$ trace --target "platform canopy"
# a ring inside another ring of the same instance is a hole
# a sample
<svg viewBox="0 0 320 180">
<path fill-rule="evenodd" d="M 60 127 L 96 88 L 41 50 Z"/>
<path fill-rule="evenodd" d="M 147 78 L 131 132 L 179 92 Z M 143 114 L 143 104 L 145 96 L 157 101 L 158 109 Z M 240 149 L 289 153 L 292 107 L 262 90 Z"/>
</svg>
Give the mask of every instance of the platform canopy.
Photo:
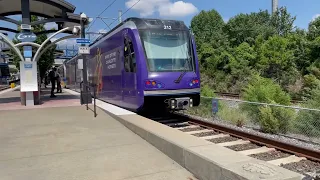
<svg viewBox="0 0 320 180">
<path fill-rule="evenodd" d="M 80 14 L 73 14 L 76 8 L 75 6 L 66 1 L 62 0 L 0 0 L 0 20 L 1 20 L 13 23 L 17 25 L 26 24 L 34 25 L 43 24 L 51 22 L 54 22 L 58 24 L 58 30 L 59 30 L 65 27 L 71 27 L 76 26 L 80 24 Z M 30 23 L 30 17 L 27 15 L 35 15 L 39 17 L 43 17 L 44 19 L 34 22 Z M 5 16 L 9 16 L 11 15 L 22 15 L 22 22 L 13 19 Z M 3 27 L 0 27 L 0 30 L 8 31 L 18 33 L 18 31 L 16 30 Z M 38 34 L 55 32 L 57 30 L 50 30 L 46 31 L 37 33 Z M 65 32 L 68 33 L 73 33 L 71 32 Z"/>
</svg>

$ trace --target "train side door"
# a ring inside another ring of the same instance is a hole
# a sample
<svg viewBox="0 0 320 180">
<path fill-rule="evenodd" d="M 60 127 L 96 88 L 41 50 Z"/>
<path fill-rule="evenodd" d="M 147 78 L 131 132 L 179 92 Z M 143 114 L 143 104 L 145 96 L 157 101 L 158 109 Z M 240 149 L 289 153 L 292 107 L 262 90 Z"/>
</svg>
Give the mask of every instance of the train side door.
<svg viewBox="0 0 320 180">
<path fill-rule="evenodd" d="M 124 104 L 129 107 L 135 108 L 137 98 L 136 95 L 137 90 L 136 81 L 136 61 L 134 49 L 132 40 L 128 37 L 124 37 L 124 50 L 123 48 L 124 54 L 124 64 L 124 69 L 122 77 L 122 81 L 123 99 Z"/>
</svg>

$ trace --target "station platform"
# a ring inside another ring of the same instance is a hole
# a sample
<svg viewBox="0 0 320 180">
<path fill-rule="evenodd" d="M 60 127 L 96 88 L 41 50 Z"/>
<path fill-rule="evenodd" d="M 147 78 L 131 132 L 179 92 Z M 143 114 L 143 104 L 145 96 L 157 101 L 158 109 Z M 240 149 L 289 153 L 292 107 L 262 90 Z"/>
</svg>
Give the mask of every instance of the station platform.
<svg viewBox="0 0 320 180">
<path fill-rule="evenodd" d="M 56 98 L 49 98 L 50 89 L 43 89 L 42 98 L 44 104 L 29 107 L 20 105 L 20 94 L 19 87 L 0 93 L 0 174 L 1 180 L 23 180 L 27 179 L 38 180 L 94 180 L 119 180 L 123 179 L 146 180 L 158 180 L 162 179 L 171 180 L 193 180 L 197 179 L 192 174 L 166 155 L 126 127 L 113 117 L 106 113 L 102 109 L 97 108 L 98 117 L 94 117 L 93 112 L 80 105 L 79 96 L 66 91 L 61 94 L 58 93 Z M 104 106 L 109 107 L 106 103 L 99 102 L 100 107 Z M 114 111 L 120 114 L 120 109 Z M 123 114 L 130 114 L 124 110 Z"/>
</svg>

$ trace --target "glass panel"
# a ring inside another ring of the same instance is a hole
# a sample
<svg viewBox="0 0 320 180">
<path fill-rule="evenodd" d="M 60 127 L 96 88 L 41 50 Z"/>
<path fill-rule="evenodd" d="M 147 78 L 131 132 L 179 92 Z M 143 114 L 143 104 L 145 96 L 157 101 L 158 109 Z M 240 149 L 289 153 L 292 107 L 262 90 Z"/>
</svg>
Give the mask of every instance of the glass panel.
<svg viewBox="0 0 320 180">
<path fill-rule="evenodd" d="M 149 71 L 157 72 L 172 71 L 193 71 L 193 60 L 191 54 L 189 36 L 189 31 L 175 31 L 153 30 L 146 30 L 141 32 L 141 36 L 142 40 L 145 50 L 148 61 Z"/>
</svg>

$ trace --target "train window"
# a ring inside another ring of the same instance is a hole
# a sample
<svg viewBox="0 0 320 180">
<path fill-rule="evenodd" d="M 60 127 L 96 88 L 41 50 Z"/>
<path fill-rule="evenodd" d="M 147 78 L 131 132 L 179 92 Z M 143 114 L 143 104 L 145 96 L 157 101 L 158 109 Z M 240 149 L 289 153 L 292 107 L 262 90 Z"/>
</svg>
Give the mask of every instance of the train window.
<svg viewBox="0 0 320 180">
<path fill-rule="evenodd" d="M 124 69 L 125 67 L 126 72 L 136 72 L 136 61 L 133 45 L 132 41 L 129 39 L 125 38 L 124 47 L 124 61 L 125 59 L 124 65 Z"/>
</svg>

